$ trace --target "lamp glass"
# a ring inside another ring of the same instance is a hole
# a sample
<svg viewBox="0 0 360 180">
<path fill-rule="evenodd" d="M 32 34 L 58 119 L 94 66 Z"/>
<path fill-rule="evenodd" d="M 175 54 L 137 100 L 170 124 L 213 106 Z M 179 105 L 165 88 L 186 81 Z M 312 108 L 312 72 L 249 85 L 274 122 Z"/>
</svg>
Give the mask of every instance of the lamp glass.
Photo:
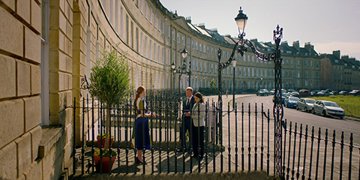
<svg viewBox="0 0 360 180">
<path fill-rule="evenodd" d="M 234 59 L 233 61 L 232 59 L 232 65 L 235 69 L 237 63 L 238 62 Z"/>
<path fill-rule="evenodd" d="M 182 53 L 181 51 L 182 58 L 186 59 L 185 58 L 187 57 L 188 53 L 186 49 L 183 49 Z"/>
<path fill-rule="evenodd" d="M 235 17 L 235 20 L 238 27 L 239 32 L 241 35 L 244 31 L 248 17 L 247 18 L 246 14 L 244 14 L 240 6 L 239 14 Z"/>
<path fill-rule="evenodd" d="M 244 19 L 240 19 L 236 21 L 238 28 L 240 34 L 243 33 L 246 25 L 246 20 Z"/>
</svg>

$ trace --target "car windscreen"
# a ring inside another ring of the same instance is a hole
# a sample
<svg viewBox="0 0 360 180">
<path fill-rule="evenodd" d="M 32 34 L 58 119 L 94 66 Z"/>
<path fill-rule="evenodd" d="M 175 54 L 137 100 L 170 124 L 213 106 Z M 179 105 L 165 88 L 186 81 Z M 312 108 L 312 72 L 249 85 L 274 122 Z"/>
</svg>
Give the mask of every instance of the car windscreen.
<svg viewBox="0 0 360 180">
<path fill-rule="evenodd" d="M 339 107 L 336 103 L 332 102 L 324 102 L 325 107 L 326 106 L 335 107 Z"/>
<path fill-rule="evenodd" d="M 294 101 L 298 101 L 299 99 L 300 98 L 293 97 L 289 97 L 289 100 Z"/>
<path fill-rule="evenodd" d="M 314 104 L 315 102 L 315 100 L 306 100 L 306 103 Z"/>
</svg>

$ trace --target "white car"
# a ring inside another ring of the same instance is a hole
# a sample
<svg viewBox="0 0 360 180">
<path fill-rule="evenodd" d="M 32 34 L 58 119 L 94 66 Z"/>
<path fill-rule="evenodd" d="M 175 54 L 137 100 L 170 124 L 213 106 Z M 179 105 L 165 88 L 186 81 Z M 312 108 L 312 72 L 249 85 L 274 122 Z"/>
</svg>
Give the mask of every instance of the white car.
<svg viewBox="0 0 360 180">
<path fill-rule="evenodd" d="M 302 98 L 298 101 L 297 106 L 297 110 L 308 112 L 311 112 L 313 110 L 314 102 L 315 104 L 315 99 L 307 98 Z"/>
<path fill-rule="evenodd" d="M 340 107 L 334 102 L 321 100 L 317 100 L 314 105 L 313 112 L 315 114 L 319 114 L 325 116 L 340 117 L 338 118 L 343 119 L 345 115 L 345 114 L 344 110 Z"/>
</svg>

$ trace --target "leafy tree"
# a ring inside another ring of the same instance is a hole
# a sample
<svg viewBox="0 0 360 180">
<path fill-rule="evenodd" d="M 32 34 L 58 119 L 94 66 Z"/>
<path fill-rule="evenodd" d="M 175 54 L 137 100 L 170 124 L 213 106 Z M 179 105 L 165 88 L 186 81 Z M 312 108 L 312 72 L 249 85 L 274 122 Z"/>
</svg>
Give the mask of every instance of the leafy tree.
<svg viewBox="0 0 360 180">
<path fill-rule="evenodd" d="M 106 134 L 109 135 L 110 133 L 110 108 L 114 105 L 121 102 L 127 98 L 130 91 L 129 88 L 129 70 L 126 57 L 122 55 L 118 55 L 114 49 L 113 51 L 104 53 L 102 58 L 97 61 L 91 72 L 90 77 L 91 84 L 90 85 L 90 93 L 93 97 L 97 97 L 100 101 L 100 102 L 105 103 L 106 109 L 106 118 L 105 122 L 106 130 Z M 106 135 L 105 145 L 105 149 L 109 148 L 110 137 Z"/>
</svg>

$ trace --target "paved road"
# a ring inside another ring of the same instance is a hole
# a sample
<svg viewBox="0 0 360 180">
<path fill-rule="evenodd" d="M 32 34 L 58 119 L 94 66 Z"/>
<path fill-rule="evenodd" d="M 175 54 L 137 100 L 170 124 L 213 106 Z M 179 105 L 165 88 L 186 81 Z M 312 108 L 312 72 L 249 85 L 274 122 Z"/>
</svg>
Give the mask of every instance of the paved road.
<svg viewBox="0 0 360 180">
<path fill-rule="evenodd" d="M 320 126 L 324 136 L 325 129 L 329 129 L 329 140 L 332 135 L 333 130 L 337 130 L 336 131 L 337 140 L 339 137 L 340 139 L 341 131 L 344 131 L 345 142 L 349 142 L 350 137 L 350 133 L 353 133 L 354 139 L 354 144 L 360 145 L 360 122 L 358 121 L 344 119 L 344 120 L 333 118 L 324 117 L 316 115 L 309 113 L 298 111 L 296 109 L 284 108 L 284 118 L 295 123 L 299 123 L 303 124 L 303 126 L 307 125 L 312 126 L 317 130 Z M 262 102 L 264 105 L 264 109 L 270 109 L 270 112 L 272 112 L 273 104 L 272 100 L 272 96 L 260 97 L 253 95 L 246 96 L 237 98 L 237 103 L 242 103 L 246 104 L 250 103 L 254 104 L 255 103 L 261 104 Z"/>
</svg>

